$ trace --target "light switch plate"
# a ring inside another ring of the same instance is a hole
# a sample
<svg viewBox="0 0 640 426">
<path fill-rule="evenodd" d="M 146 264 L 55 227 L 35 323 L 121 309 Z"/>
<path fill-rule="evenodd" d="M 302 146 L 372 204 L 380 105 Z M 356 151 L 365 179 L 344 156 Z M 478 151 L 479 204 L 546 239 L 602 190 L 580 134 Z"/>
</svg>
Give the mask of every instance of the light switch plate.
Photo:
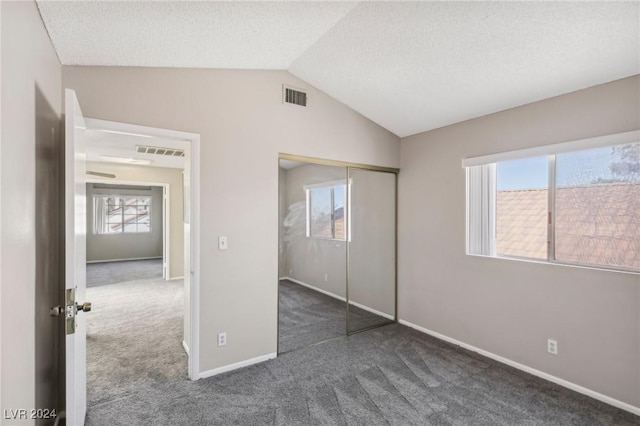
<svg viewBox="0 0 640 426">
<path fill-rule="evenodd" d="M 220 236 L 218 240 L 218 246 L 219 250 L 227 250 L 228 248 L 227 240 L 227 236 Z"/>
</svg>

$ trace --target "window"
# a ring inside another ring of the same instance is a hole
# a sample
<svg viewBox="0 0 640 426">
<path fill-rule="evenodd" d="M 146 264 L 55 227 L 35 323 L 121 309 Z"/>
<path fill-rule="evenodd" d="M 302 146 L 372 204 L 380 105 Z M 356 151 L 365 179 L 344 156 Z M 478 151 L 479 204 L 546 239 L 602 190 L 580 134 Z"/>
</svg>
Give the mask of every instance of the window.
<svg viewBox="0 0 640 426">
<path fill-rule="evenodd" d="M 512 154 L 514 159 L 504 158 L 512 155 L 487 156 L 494 162 L 471 159 L 482 164 L 466 165 L 467 175 L 467 253 L 491 256 L 525 258 L 636 271 L 640 269 L 640 143 L 634 142 L 579 150 L 560 149 L 547 155 L 525 156 L 521 153 Z"/>
<path fill-rule="evenodd" d="M 146 233 L 151 232 L 150 216 L 151 202 L 151 196 L 131 196 L 109 195 L 94 195 L 93 199 L 94 209 L 94 234 L 135 233 Z"/>
<path fill-rule="evenodd" d="M 496 224 L 495 228 L 496 254 L 502 256 L 508 256 L 543 259 L 547 259 L 548 225 L 548 158 L 543 156 L 500 162 L 496 164 Z"/>
<path fill-rule="evenodd" d="M 345 241 L 345 216 L 346 194 L 346 186 L 343 181 L 307 186 L 306 188 L 307 216 L 307 237 L 331 239 L 336 240 Z"/>
<path fill-rule="evenodd" d="M 556 156 L 555 183 L 555 259 L 568 262 L 612 266 L 617 266 L 640 269 L 640 143 L 559 154 Z"/>
</svg>

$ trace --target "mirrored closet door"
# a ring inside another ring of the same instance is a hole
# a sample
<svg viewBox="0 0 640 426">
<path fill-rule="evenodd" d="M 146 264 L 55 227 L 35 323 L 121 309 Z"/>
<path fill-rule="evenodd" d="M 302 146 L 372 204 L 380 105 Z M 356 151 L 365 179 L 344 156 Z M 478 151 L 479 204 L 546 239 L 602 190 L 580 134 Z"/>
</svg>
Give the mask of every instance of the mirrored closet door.
<svg viewBox="0 0 640 426">
<path fill-rule="evenodd" d="M 279 354 L 346 335 L 345 334 L 346 308 L 346 232 L 345 210 L 347 198 L 346 187 L 346 168 L 296 161 L 280 160 L 279 178 L 280 186 L 279 321 Z"/>
<path fill-rule="evenodd" d="M 363 166 L 353 167 L 346 163 L 290 156 L 279 159 L 279 253 L 278 352 L 282 353 L 338 338 L 392 322 L 396 320 L 396 172 L 373 169 Z"/>
<path fill-rule="evenodd" d="M 348 301 L 347 330 L 349 334 L 393 322 L 396 318 L 396 173 L 348 167 L 349 193 L 349 227 L 347 261 L 347 297 Z"/>
</svg>

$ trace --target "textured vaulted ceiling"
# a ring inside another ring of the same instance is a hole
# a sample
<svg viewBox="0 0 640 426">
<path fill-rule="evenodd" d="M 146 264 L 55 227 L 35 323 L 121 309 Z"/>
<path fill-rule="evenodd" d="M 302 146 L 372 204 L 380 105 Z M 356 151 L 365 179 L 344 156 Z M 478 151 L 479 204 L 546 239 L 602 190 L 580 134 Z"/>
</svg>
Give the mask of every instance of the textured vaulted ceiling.
<svg viewBox="0 0 640 426">
<path fill-rule="evenodd" d="M 101 65 L 265 69 L 286 69 L 399 136 L 405 136 L 509 108 L 640 73 L 640 2 L 242 2 L 115 2 L 109 1 L 73 2 L 38 1 L 43 20 L 62 63 L 66 65 Z"/>
</svg>

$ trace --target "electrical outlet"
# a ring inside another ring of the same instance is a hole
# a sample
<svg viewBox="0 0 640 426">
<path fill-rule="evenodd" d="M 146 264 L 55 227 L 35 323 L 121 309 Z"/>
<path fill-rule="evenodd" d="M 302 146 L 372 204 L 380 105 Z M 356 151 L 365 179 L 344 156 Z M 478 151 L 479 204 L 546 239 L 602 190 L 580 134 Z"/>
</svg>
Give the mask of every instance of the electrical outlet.
<svg viewBox="0 0 640 426">
<path fill-rule="evenodd" d="M 558 343 L 556 340 L 548 339 L 548 344 L 547 348 L 549 353 L 556 355 L 558 354 Z"/>
<path fill-rule="evenodd" d="M 328 280 L 328 274 L 325 274 L 324 279 L 325 282 L 329 281 Z"/>
<path fill-rule="evenodd" d="M 218 334 L 218 347 L 225 346 L 227 342 L 227 336 L 226 332 L 222 332 Z"/>
<path fill-rule="evenodd" d="M 291 278 L 292 274 L 292 269 L 290 269 L 289 271 L 289 275 Z"/>
</svg>

